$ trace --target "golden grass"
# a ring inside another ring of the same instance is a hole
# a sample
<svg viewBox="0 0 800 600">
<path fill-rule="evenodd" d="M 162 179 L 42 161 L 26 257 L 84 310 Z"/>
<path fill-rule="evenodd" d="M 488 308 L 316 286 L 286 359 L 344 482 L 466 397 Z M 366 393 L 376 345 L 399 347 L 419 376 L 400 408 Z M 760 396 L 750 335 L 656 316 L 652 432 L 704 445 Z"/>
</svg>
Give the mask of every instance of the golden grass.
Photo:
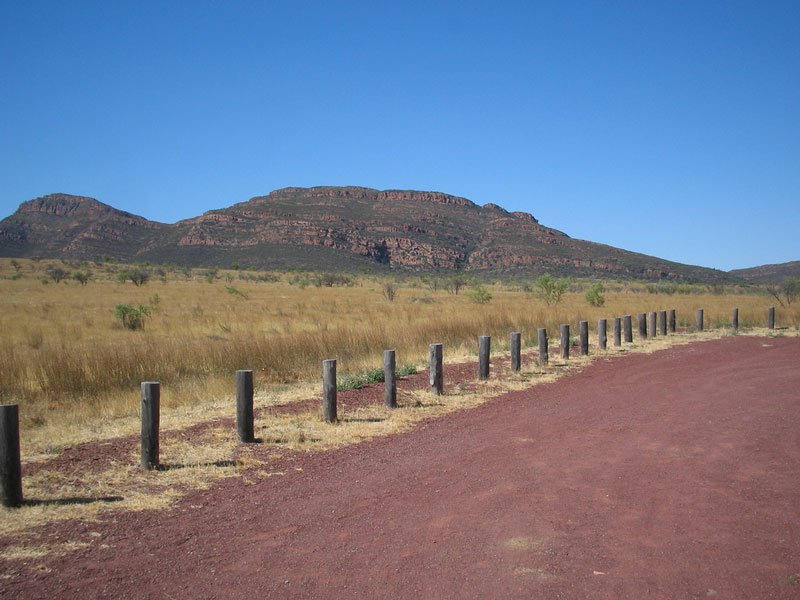
<svg viewBox="0 0 800 600">
<path fill-rule="evenodd" d="M 606 351 L 607 357 L 622 352 L 651 352 L 669 345 L 724 336 L 732 307 L 739 307 L 741 328 L 763 325 L 772 299 L 760 294 L 649 295 L 639 284 L 609 284 L 604 308 L 589 307 L 580 291 L 570 292 L 558 306 L 549 307 L 524 292 L 499 285 L 489 286 L 494 299 L 487 305 L 472 304 L 465 291 L 456 296 L 412 282 L 400 287 L 395 303 L 383 299 L 382 280 L 361 277 L 353 287 L 302 289 L 282 281 L 271 283 L 219 279 L 209 284 L 204 277 L 187 278 L 171 272 L 165 284 L 155 280 L 142 287 L 114 282 L 112 273 L 99 275 L 86 286 L 70 283 L 43 285 L 39 280 L 47 264 L 19 260 L 23 278 L 7 279 L 15 272 L 8 260 L 0 260 L 0 328 L 0 378 L 3 401 L 19 402 L 21 408 L 23 461 L 41 461 L 79 443 L 136 435 L 139 429 L 139 381 L 162 381 L 162 431 L 179 431 L 198 423 L 212 424 L 192 439 L 172 435 L 162 441 L 162 463 L 176 467 L 160 472 L 142 472 L 134 446 L 125 464 L 110 464 L 100 472 L 41 470 L 23 481 L 25 498 L 66 500 L 1 510 L 0 535 L 18 535 L 56 519 L 95 519 L 107 511 L 158 509 L 168 506 L 190 489 L 206 486 L 216 478 L 242 475 L 246 480 L 295 474 L 280 463 L 276 448 L 291 451 L 322 450 L 407 430 L 420 420 L 475 406 L 500 393 L 556 379 L 601 355 L 593 350 L 592 358 L 573 357 L 566 367 L 555 357 L 559 323 L 572 323 L 575 338 L 579 319 L 588 319 L 593 335 L 599 319 L 675 307 L 681 325 L 693 326 L 696 307 L 705 308 L 706 333 L 661 338 Z M 244 367 L 256 370 L 256 410 L 320 396 L 320 360 L 338 357 L 340 375 L 382 366 L 382 349 L 396 348 L 399 365 L 410 363 L 424 368 L 429 342 L 444 342 L 446 363 L 475 359 L 477 335 L 492 335 L 492 355 L 508 352 L 508 332 L 521 331 L 529 355 L 539 327 L 547 327 L 551 337 L 551 365 L 544 369 L 525 367 L 523 374 L 493 371 L 491 381 L 447 388 L 445 396 L 435 398 L 424 392 L 400 392 L 400 409 L 391 412 L 378 405 L 343 412 L 337 427 L 323 423 L 317 410 L 258 418 L 256 434 L 265 443 L 241 447 L 232 428 L 214 422 L 234 416 L 234 370 Z M 121 304 L 151 304 L 156 308 L 144 331 L 126 331 L 115 321 L 114 306 Z M 792 329 L 777 334 L 797 334 L 800 312 L 794 305 L 790 310 L 778 309 L 778 324 Z M 68 502 L 69 498 L 98 499 L 87 503 Z M 227 292 L 233 286 L 247 298 Z"/>
<path fill-rule="evenodd" d="M 590 307 L 580 292 L 568 293 L 560 304 L 551 308 L 526 293 L 495 285 L 491 289 L 494 298 L 489 305 L 473 304 L 465 291 L 458 295 L 422 287 L 400 287 L 395 303 L 384 300 L 381 280 L 361 277 L 353 287 L 300 289 L 285 282 L 265 283 L 237 280 L 234 272 L 224 272 L 211 284 L 200 274 L 188 279 L 175 271 L 140 287 L 116 282 L 110 266 L 95 267 L 94 280 L 84 287 L 74 282 L 43 285 L 40 281 L 52 261 L 18 261 L 22 278 L 10 280 L 15 271 L 9 259 L 0 259 L 0 329 L 0 393 L 3 401 L 20 403 L 25 444 L 37 429 L 50 441 L 50 452 L 82 440 L 135 434 L 138 417 L 138 385 L 146 379 L 162 382 L 162 404 L 168 428 L 172 409 L 191 406 L 198 413 L 209 413 L 209 406 L 229 401 L 236 369 L 254 369 L 258 394 L 274 397 L 287 393 L 287 384 L 313 384 L 320 378 L 320 360 L 338 357 L 340 374 L 380 367 L 383 348 L 396 348 L 399 364 L 424 365 L 429 342 L 444 342 L 446 361 L 474 355 L 477 335 L 492 335 L 494 350 L 506 350 L 509 331 L 522 331 L 525 346 L 535 345 L 535 328 L 546 327 L 555 338 L 560 323 L 571 323 L 576 337 L 578 320 L 587 319 L 593 332 L 599 318 L 676 307 L 680 322 L 693 326 L 696 307 L 704 307 L 707 327 L 718 328 L 728 322 L 732 306 L 739 306 L 742 327 L 764 323 L 771 299 L 764 295 L 661 295 L 644 293 L 641 284 L 608 284 L 605 307 Z M 143 331 L 124 330 L 113 315 L 116 304 L 153 305 L 154 310 Z M 800 321 L 800 311 L 794 306 L 789 310 L 778 309 L 778 323 L 796 328 Z M 244 295 L 228 293 L 231 286 Z"/>
</svg>

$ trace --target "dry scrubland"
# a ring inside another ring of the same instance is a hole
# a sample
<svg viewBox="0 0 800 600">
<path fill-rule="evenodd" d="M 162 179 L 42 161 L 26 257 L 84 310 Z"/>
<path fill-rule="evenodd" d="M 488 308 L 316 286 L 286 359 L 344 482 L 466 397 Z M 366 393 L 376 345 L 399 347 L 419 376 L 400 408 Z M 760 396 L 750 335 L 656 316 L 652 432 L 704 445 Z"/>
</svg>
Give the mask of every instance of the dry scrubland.
<svg viewBox="0 0 800 600">
<path fill-rule="evenodd" d="M 493 299 L 485 305 L 471 301 L 468 286 L 456 294 L 436 288 L 436 280 L 409 279 L 398 284 L 395 301 L 387 301 L 383 287 L 387 280 L 355 275 L 350 285 L 320 286 L 287 283 L 298 275 L 276 274 L 277 282 L 247 281 L 252 274 L 219 270 L 212 279 L 208 270 L 173 271 L 139 286 L 116 281 L 123 265 L 94 266 L 92 278 L 86 286 L 68 278 L 60 283 L 41 283 L 56 261 L 18 261 L 16 270 L 7 259 L 0 261 L 0 324 L 3 334 L 0 349 L 0 390 L 3 402 L 19 402 L 26 428 L 110 420 L 138 410 L 138 382 L 149 380 L 161 381 L 164 408 L 197 404 L 229 395 L 235 369 L 254 369 L 258 392 L 283 391 L 290 383 L 319 381 L 321 359 L 339 358 L 339 375 L 381 367 L 384 348 L 397 349 L 398 365 L 413 364 L 424 368 L 429 342 L 444 342 L 446 362 L 475 356 L 477 335 L 492 335 L 493 352 L 507 350 L 509 331 L 521 331 L 526 348 L 535 345 L 536 327 L 547 327 L 552 339 L 557 337 L 559 323 L 571 323 L 576 337 L 578 320 L 587 319 L 593 334 L 599 319 L 631 314 L 640 312 L 677 308 L 679 326 L 693 326 L 696 308 L 704 307 L 706 328 L 729 327 L 731 307 L 738 307 L 741 328 L 765 325 L 767 307 L 776 303 L 759 289 L 682 286 L 681 293 L 652 293 L 644 284 L 606 282 L 603 307 L 590 306 L 583 295 L 590 282 L 575 282 L 559 303 L 549 306 L 517 285 L 487 285 Z M 151 312 L 142 331 L 126 330 L 114 313 L 118 304 L 150 306 Z M 776 311 L 779 326 L 797 329 L 800 319 L 797 304 Z"/>
<path fill-rule="evenodd" d="M 388 279 L 355 276 L 349 286 L 300 286 L 308 275 L 194 271 L 153 272 L 149 282 L 140 286 L 116 281 L 123 265 L 89 265 L 94 275 L 85 286 L 74 280 L 43 283 L 52 267 L 86 271 L 86 265 L 0 259 L 0 344 L 0 383 L 3 401 L 21 404 L 23 463 L 36 467 L 23 478 L 23 490 L 30 502 L 20 509 L 0 509 L 0 536 L 22 536 L 0 555 L 12 567 L 0 577 L 14 576 L 14 562 L 70 552 L 78 548 L 44 546 L 35 533 L 37 526 L 67 519 L 92 520 L 104 511 L 157 509 L 170 505 L 189 490 L 206 487 L 213 479 L 239 475 L 245 479 L 292 475 L 293 469 L 282 462 L 287 452 L 325 449 L 407 429 L 419 420 L 476 405 L 503 392 L 550 381 L 586 364 L 592 358 L 573 357 L 568 364 L 557 359 L 558 324 L 571 323 L 576 337 L 578 320 L 589 319 L 594 347 L 597 319 L 676 307 L 679 326 L 693 328 L 696 308 L 704 307 L 707 333 L 654 339 L 606 352 L 652 351 L 675 343 L 726 335 L 732 306 L 740 307 L 740 327 L 763 328 L 772 299 L 757 289 L 682 286 L 679 293 L 661 293 L 643 284 L 605 282 L 605 306 L 590 307 L 584 295 L 591 282 L 575 282 L 558 304 L 549 306 L 516 284 L 485 284 L 493 299 L 486 305 L 472 301 L 468 285 L 456 295 L 438 287 L 445 279 L 408 278 L 398 283 L 395 301 L 388 301 L 383 291 Z M 475 359 L 478 335 L 492 335 L 492 355 L 506 352 L 510 331 L 523 332 L 523 372 L 516 374 L 495 364 L 490 382 L 445 383 L 446 395 L 433 400 L 427 392 L 407 389 L 398 395 L 400 410 L 388 411 L 379 402 L 341 411 L 337 428 L 322 422 L 318 402 L 305 403 L 296 411 L 276 412 L 278 406 L 320 397 L 321 359 L 338 358 L 340 377 L 381 367 L 384 348 L 396 348 L 400 365 L 426 366 L 428 343 L 444 342 L 446 363 Z M 80 443 L 138 434 L 139 383 L 144 380 L 162 381 L 162 426 L 161 463 L 179 467 L 156 473 L 139 470 L 136 443 L 124 443 L 124 451 L 95 461 L 72 461 L 58 467 L 43 462 Z M 256 434 L 264 443 L 241 446 L 230 421 L 234 414 L 234 370 L 244 368 L 256 370 Z M 151 306 L 144 330 L 125 329 L 114 313 L 118 304 Z M 552 339 L 550 366 L 534 367 L 535 329 L 546 326 Z M 800 312 L 795 304 L 776 313 L 780 329 L 770 335 L 798 335 Z"/>
<path fill-rule="evenodd" d="M 389 280 L 355 275 L 350 285 L 328 287 L 302 286 L 298 274 L 275 274 L 276 281 L 253 281 L 254 273 L 208 270 L 152 272 L 150 280 L 142 286 L 116 281 L 124 265 L 63 265 L 55 261 L 4 260 L 0 261 L 0 324 L 3 334 L 0 349 L 0 387 L 3 402 L 19 402 L 26 439 L 37 430 L 50 440 L 62 436 L 68 444 L 70 426 L 80 429 L 82 438 L 112 436 L 121 433 L 113 424 L 138 415 L 138 382 L 153 379 L 162 382 L 162 404 L 166 412 L 178 407 L 195 409 L 231 396 L 235 369 L 254 369 L 257 395 L 303 396 L 316 391 L 321 359 L 338 358 L 340 375 L 382 367 L 382 349 L 396 348 L 399 364 L 424 365 L 429 342 L 444 342 L 446 361 L 451 362 L 475 355 L 477 335 L 492 335 L 494 352 L 507 351 L 509 331 L 521 331 L 526 348 L 535 345 L 535 328 L 546 326 L 552 338 L 557 338 L 559 323 L 572 323 L 576 337 L 578 320 L 589 319 L 592 334 L 600 318 L 676 307 L 680 326 L 693 325 L 696 308 L 704 307 L 706 328 L 728 326 L 732 306 L 740 307 L 740 327 L 764 326 L 767 307 L 775 302 L 757 288 L 682 286 L 678 293 L 653 293 L 642 283 L 605 282 L 605 306 L 591 307 L 583 296 L 589 282 L 575 282 L 559 304 L 549 306 L 515 284 L 486 285 L 493 298 L 487 305 L 473 302 L 466 286 L 457 295 L 436 287 L 443 279 L 410 278 L 398 283 L 396 299 L 387 301 L 382 287 Z M 141 331 L 126 330 L 114 314 L 117 304 L 150 306 L 151 313 Z M 91 269 L 93 278 L 85 285 L 69 278 L 59 283 L 43 283 L 53 266 L 71 271 Z M 800 320 L 797 304 L 778 310 L 778 324 L 796 330 Z"/>
</svg>

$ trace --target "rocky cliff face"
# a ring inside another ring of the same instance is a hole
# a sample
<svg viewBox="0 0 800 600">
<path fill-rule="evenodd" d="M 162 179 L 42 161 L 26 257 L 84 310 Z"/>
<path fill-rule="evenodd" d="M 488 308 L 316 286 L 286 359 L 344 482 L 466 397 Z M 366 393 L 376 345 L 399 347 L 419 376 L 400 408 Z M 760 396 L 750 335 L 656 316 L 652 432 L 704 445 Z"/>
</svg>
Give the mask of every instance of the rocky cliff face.
<svg viewBox="0 0 800 600">
<path fill-rule="evenodd" d="M 125 260 L 167 260 L 191 265 L 200 261 L 226 267 L 233 259 L 247 267 L 284 268 L 296 263 L 311 268 L 352 268 L 357 265 L 385 269 L 492 272 L 499 275 L 544 273 L 655 279 L 721 279 L 724 273 L 678 264 L 572 238 L 559 231 L 541 225 L 531 214 L 507 211 L 497 204 L 480 206 L 467 199 L 438 192 L 372 189 L 360 187 L 320 187 L 312 188 L 287 188 L 171 225 L 159 224 L 119 210 L 90 198 L 56 194 L 23 203 L 15 214 L 0 222 L 0 254 L 7 256 L 45 256 L 93 259 L 105 255 Z M 326 264 L 314 265 L 323 257 Z"/>
</svg>

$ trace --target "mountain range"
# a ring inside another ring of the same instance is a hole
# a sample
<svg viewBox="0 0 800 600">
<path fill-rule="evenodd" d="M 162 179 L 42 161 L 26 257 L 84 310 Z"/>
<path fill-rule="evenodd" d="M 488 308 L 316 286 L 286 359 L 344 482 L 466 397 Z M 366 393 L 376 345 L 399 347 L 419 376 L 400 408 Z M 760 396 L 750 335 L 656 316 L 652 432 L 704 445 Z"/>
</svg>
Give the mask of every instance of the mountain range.
<svg viewBox="0 0 800 600">
<path fill-rule="evenodd" d="M 54 193 L 22 203 L 16 212 L 0 222 L 0 256 L 98 260 L 111 258 L 127 262 L 170 263 L 187 266 L 228 267 L 236 263 L 243 268 L 286 269 L 446 272 L 465 272 L 498 276 L 535 275 L 548 272 L 554 275 L 652 280 L 722 282 L 747 277 L 747 273 L 730 274 L 722 271 L 677 263 L 593 242 L 574 239 L 560 231 L 541 225 L 532 214 L 508 211 L 495 204 L 478 205 L 468 199 L 438 192 L 324 186 L 309 188 L 285 188 L 169 225 L 116 209 L 93 198 Z"/>
</svg>

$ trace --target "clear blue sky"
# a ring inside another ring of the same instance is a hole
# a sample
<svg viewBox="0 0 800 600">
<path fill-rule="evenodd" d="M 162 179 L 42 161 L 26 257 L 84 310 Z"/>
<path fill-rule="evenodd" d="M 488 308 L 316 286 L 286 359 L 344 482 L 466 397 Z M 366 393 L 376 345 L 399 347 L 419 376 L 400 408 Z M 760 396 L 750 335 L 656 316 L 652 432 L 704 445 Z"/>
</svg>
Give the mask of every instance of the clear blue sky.
<svg viewBox="0 0 800 600">
<path fill-rule="evenodd" d="M 541 222 L 574 236 L 679 261 L 724 269 L 800 259 L 800 1 L 528 2 L 277 1 L 273 2 L 143 1 L 4 1 L 0 17 L 0 217 L 10 215 L 22 201 L 53 192 L 87 195 L 154 220 L 171 223 L 287 186 L 340 185 L 438 190 L 533 213 Z"/>
</svg>

